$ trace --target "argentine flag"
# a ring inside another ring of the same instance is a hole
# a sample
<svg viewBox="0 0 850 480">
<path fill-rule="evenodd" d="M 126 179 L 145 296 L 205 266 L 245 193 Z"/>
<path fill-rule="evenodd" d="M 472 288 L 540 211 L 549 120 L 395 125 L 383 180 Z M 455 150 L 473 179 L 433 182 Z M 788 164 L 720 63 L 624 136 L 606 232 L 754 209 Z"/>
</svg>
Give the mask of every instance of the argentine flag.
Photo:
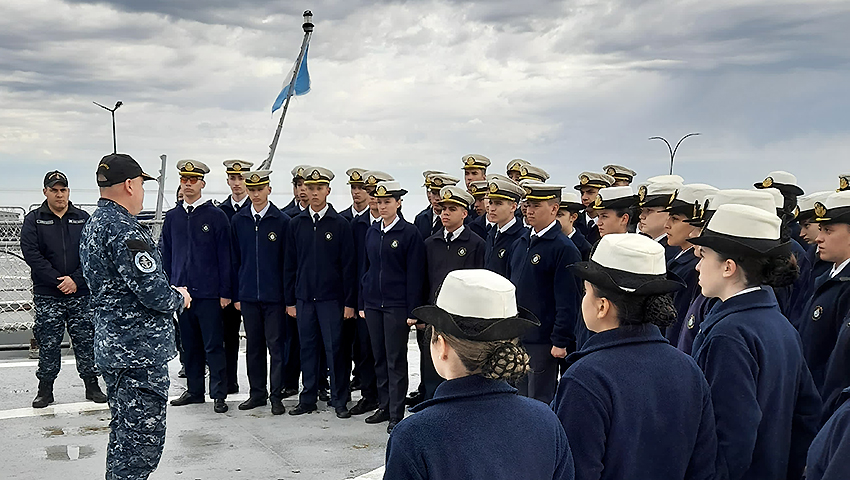
<svg viewBox="0 0 850 480">
<path fill-rule="evenodd" d="M 306 47 L 304 54 L 294 85 L 294 90 L 293 95 L 298 96 L 303 95 L 309 92 L 311 88 L 311 83 L 307 66 L 307 54 L 310 47 Z M 272 113 L 281 108 L 288 94 L 290 84 L 295 71 L 294 65 L 283 84 L 282 89 L 276 99 L 272 108 Z"/>
</svg>

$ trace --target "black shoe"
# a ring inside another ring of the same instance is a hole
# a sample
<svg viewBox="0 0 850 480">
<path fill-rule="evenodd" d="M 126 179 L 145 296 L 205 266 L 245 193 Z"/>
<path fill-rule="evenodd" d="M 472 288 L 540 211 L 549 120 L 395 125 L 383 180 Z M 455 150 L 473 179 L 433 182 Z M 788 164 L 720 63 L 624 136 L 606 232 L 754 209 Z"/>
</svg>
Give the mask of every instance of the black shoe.
<svg viewBox="0 0 850 480">
<path fill-rule="evenodd" d="M 44 408 L 54 402 L 53 391 L 53 381 L 40 380 L 37 395 L 32 403 L 32 408 Z"/>
<path fill-rule="evenodd" d="M 352 415 L 349 410 L 345 407 L 339 407 L 335 409 L 337 418 L 344 419 L 351 418 Z"/>
<path fill-rule="evenodd" d="M 281 400 L 271 400 L 271 413 L 274 415 L 280 415 L 285 414 L 286 410 Z"/>
<path fill-rule="evenodd" d="M 359 378 L 354 378 L 350 383 L 350 391 L 352 392 L 360 390 L 362 388 L 362 384 Z"/>
<path fill-rule="evenodd" d="M 417 391 L 410 393 L 405 399 L 405 405 L 410 406 L 414 406 L 420 403 L 424 400 L 424 393 Z"/>
<path fill-rule="evenodd" d="M 330 396 L 327 388 L 320 388 L 318 391 L 318 398 L 320 401 L 324 401 L 326 402 L 330 400 Z"/>
<path fill-rule="evenodd" d="M 85 390 L 85 398 L 92 401 L 96 403 L 106 403 L 108 399 L 106 395 L 102 391 L 99 387 L 97 377 L 84 378 Z"/>
<path fill-rule="evenodd" d="M 387 433 L 390 435 L 395 427 L 399 422 L 398 420 L 390 420 L 387 427 Z"/>
<path fill-rule="evenodd" d="M 228 407 L 224 399 L 215 399 L 214 402 L 214 409 L 215 413 L 224 413 L 228 411 Z"/>
<path fill-rule="evenodd" d="M 308 414 L 316 411 L 317 407 L 314 405 L 310 406 L 303 404 L 299 403 L 295 408 L 289 411 L 289 415 L 298 416 L 296 415 Z"/>
<path fill-rule="evenodd" d="M 170 402 L 171 406 L 182 406 L 190 404 L 200 404 L 205 402 L 205 398 L 203 396 L 197 397 L 190 395 L 188 391 L 184 391 L 180 397 Z"/>
<path fill-rule="evenodd" d="M 370 401 L 365 398 L 361 398 L 354 407 L 349 410 L 352 415 L 361 415 L 378 408 L 378 403 L 375 401 Z"/>
<path fill-rule="evenodd" d="M 178 378 L 187 378 L 185 371 L 185 366 L 181 366 L 181 368 L 178 373 Z"/>
<path fill-rule="evenodd" d="M 238 410 L 249 410 L 257 407 L 264 406 L 267 404 L 266 398 L 253 397 L 249 397 L 247 400 L 238 405 Z"/>
<path fill-rule="evenodd" d="M 299 391 L 297 388 L 292 388 L 290 389 L 284 389 L 281 395 L 281 398 L 285 399 L 293 396 L 298 395 Z"/>
<path fill-rule="evenodd" d="M 389 420 L 389 414 L 387 410 L 379 408 L 371 415 L 364 420 L 368 424 L 375 424 L 384 422 Z"/>
<path fill-rule="evenodd" d="M 232 385 L 228 387 L 227 393 L 230 394 L 235 394 L 239 392 L 239 387 L 237 383 L 236 385 Z"/>
</svg>

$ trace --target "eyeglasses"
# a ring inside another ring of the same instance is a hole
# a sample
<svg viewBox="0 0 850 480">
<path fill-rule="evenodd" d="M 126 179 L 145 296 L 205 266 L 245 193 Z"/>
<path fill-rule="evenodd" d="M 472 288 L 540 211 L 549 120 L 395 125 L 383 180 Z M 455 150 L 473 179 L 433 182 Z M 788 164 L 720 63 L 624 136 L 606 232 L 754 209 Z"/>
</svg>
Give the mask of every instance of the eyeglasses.
<svg viewBox="0 0 850 480">
<path fill-rule="evenodd" d="M 204 178 L 196 176 L 190 177 L 181 176 L 180 179 L 181 184 L 191 184 L 193 185 L 199 183 L 197 182 L 201 180 Z"/>
</svg>

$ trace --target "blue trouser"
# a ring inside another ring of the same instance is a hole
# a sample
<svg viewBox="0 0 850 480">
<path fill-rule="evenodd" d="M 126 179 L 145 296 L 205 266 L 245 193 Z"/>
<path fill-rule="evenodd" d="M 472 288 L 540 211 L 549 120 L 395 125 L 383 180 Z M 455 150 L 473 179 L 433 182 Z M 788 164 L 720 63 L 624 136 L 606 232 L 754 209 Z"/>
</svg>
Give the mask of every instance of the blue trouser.
<svg viewBox="0 0 850 480">
<path fill-rule="evenodd" d="M 231 302 L 222 312 L 223 322 L 223 340 L 225 352 L 227 381 L 228 390 L 233 389 L 238 389 L 238 355 L 240 343 L 239 331 L 242 320 L 242 315 Z"/>
<path fill-rule="evenodd" d="M 93 312 L 88 295 L 75 297 L 71 296 L 57 297 L 46 295 L 34 295 L 35 318 L 33 334 L 39 346 L 39 360 L 36 375 L 39 380 L 53 381 L 58 375 L 61 365 L 61 344 L 66 327 L 73 345 L 77 370 L 81 378 L 89 378 L 96 377 L 98 373 L 94 363 L 93 344 L 94 327 L 93 322 Z"/>
<path fill-rule="evenodd" d="M 210 397 L 214 399 L 224 399 L 227 395 L 226 359 L 223 341 L 223 334 L 222 311 L 219 299 L 193 299 L 190 307 L 178 315 L 184 354 L 185 370 L 189 394 L 196 397 L 203 396 L 205 392 L 205 364 L 209 366 L 210 376 Z"/>
<path fill-rule="evenodd" d="M 356 319 L 356 326 L 353 357 L 356 364 L 361 385 L 361 394 L 364 399 L 371 401 L 377 401 L 378 397 L 377 392 L 377 383 L 374 358 L 368 327 L 366 320 L 358 315 Z"/>
<path fill-rule="evenodd" d="M 343 308 L 340 301 L 331 301 L 309 302 L 298 300 L 296 305 L 298 326 L 301 348 L 301 360 L 303 388 L 300 397 L 300 403 L 307 405 L 316 405 L 320 378 L 324 373 L 320 365 L 323 344 L 330 375 L 331 405 L 336 408 L 345 407 L 349 399 L 350 359 L 343 355 Z"/>
<path fill-rule="evenodd" d="M 284 375 L 284 389 L 298 391 L 301 372 L 300 351 L 300 345 L 297 320 L 286 314 L 286 332 L 285 336 L 286 340 L 286 348 L 287 356 L 285 360 Z"/>
<path fill-rule="evenodd" d="M 365 312 L 374 356 L 378 397 L 380 408 L 387 410 L 391 419 L 399 421 L 404 417 L 405 399 L 409 383 L 408 372 L 407 345 L 410 328 L 407 324 L 407 313 L 405 308 L 370 309 L 366 308 Z"/>
<path fill-rule="evenodd" d="M 282 393 L 284 386 L 284 377 L 285 361 L 287 357 L 286 344 L 286 333 L 287 329 L 285 312 L 285 308 L 281 303 L 247 302 L 242 300 L 241 305 L 246 337 L 246 361 L 250 390 L 250 397 L 264 399 L 270 396 L 273 400 L 282 399 Z M 269 377 L 270 395 L 266 388 L 266 380 L 267 370 Z M 270 368 L 267 368 L 267 351 L 270 358 Z"/>
<path fill-rule="evenodd" d="M 421 377 L 419 390 L 423 395 L 425 400 L 429 400 L 433 398 L 436 388 L 445 380 L 436 372 L 431 355 L 430 346 L 424 334 L 425 329 L 417 329 L 416 332 L 417 343 L 420 351 L 420 373 Z"/>
<path fill-rule="evenodd" d="M 523 344 L 529 356 L 530 372 L 517 383 L 518 394 L 539 400 L 547 404 L 551 404 L 556 392 L 559 370 L 558 359 L 551 355 L 552 346 L 544 344 Z"/>
<path fill-rule="evenodd" d="M 156 469 L 162 454 L 166 432 L 166 406 L 170 384 L 167 365 L 163 364 L 140 368 L 103 368 L 102 373 L 106 386 L 111 415 L 109 439 L 106 458 L 106 480 L 131 480 L 146 479 Z"/>
</svg>

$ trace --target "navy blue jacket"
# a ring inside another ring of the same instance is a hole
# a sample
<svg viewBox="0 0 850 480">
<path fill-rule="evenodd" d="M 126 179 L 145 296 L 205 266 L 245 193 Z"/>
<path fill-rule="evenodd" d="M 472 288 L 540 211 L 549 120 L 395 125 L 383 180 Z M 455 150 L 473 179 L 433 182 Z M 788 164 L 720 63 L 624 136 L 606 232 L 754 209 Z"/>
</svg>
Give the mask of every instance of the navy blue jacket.
<svg viewBox="0 0 850 480">
<path fill-rule="evenodd" d="M 811 273 L 811 266 L 805 250 L 795 241 L 791 241 L 790 246 L 793 254 L 796 258 L 799 270 L 799 275 L 792 285 L 784 287 L 779 287 L 774 289 L 780 309 L 785 317 L 789 319 L 800 317 L 805 306 L 812 294 L 812 289 L 813 281 L 810 277 Z"/>
<path fill-rule="evenodd" d="M 412 408 L 417 413 L 402 420 L 394 429 L 389 439 L 386 452 L 385 479 L 474 480 L 571 480 L 575 478 L 570 446 L 558 419 L 545 405 L 535 400 L 516 395 L 516 390 L 503 381 L 490 380 L 474 375 L 443 382 L 437 389 L 433 398 Z"/>
<path fill-rule="evenodd" d="M 300 207 L 297 199 L 293 198 L 285 207 L 280 210 L 291 218 L 293 218 L 298 215 L 303 211 Z"/>
<path fill-rule="evenodd" d="M 523 336 L 523 343 L 551 345 L 561 348 L 566 348 L 568 352 L 574 351 L 576 346 L 576 321 L 580 312 L 580 298 L 581 286 L 578 279 L 566 267 L 582 260 L 579 251 L 571 241 L 565 236 L 557 223 L 541 237 L 536 237 L 533 243 L 530 238 L 531 229 L 527 230 L 515 243 L 511 250 L 507 276 L 516 287 L 517 304 L 531 311 L 541 323 L 541 327 L 533 328 Z"/>
<path fill-rule="evenodd" d="M 529 230 L 523 226 L 521 215 L 509 229 L 503 233 L 499 233 L 496 239 L 497 228 L 492 228 L 487 237 L 485 247 L 485 268 L 506 277 L 511 250 L 516 240 Z"/>
<path fill-rule="evenodd" d="M 221 210 L 226 214 L 229 221 L 231 221 L 234 215 L 240 211 L 247 209 L 249 210 L 252 203 L 250 199 L 246 197 L 241 207 L 234 207 L 232 203 L 231 204 L 232 195 L 229 195 L 225 200 L 218 205 Z"/>
<path fill-rule="evenodd" d="M 414 219 L 414 225 L 424 240 L 442 229 L 442 223 L 440 220 L 436 220 L 436 226 L 434 223 L 434 214 L 433 209 L 430 205 L 417 214 Z"/>
<path fill-rule="evenodd" d="M 276 303 L 285 303 L 283 275 L 286 247 L 288 236 L 290 219 L 269 201 L 269 209 L 257 225 L 252 208 L 246 205 L 233 217 L 231 226 L 233 254 L 233 267 L 237 274 L 237 294 L 233 301 Z"/>
<path fill-rule="evenodd" d="M 807 459 L 806 480 L 845 480 L 850 479 L 850 400 L 850 387 L 842 392 L 840 399 L 841 405 L 817 435 L 811 445 Z"/>
<path fill-rule="evenodd" d="M 428 303 L 432 304 L 436 302 L 437 292 L 448 274 L 452 271 L 462 269 L 479 269 L 484 267 L 484 252 L 485 248 L 484 241 L 466 226 L 460 234 L 449 243 L 445 242 L 444 229 L 425 240 L 425 247 L 427 264 L 428 286 Z"/>
<path fill-rule="evenodd" d="M 371 214 L 368 212 L 353 219 L 351 224 L 354 240 L 356 260 L 357 280 L 357 286 L 355 290 L 357 304 L 359 310 L 363 310 L 363 303 L 360 298 L 361 290 L 361 281 L 366 271 L 367 262 L 365 245 L 366 233 L 372 225 L 372 221 Z M 380 219 L 376 222 L 381 223 Z"/>
<path fill-rule="evenodd" d="M 815 280 L 814 292 L 798 322 L 806 360 L 816 385 L 822 394 L 827 363 L 831 354 L 835 348 L 844 319 L 850 312 L 850 264 L 834 277 L 830 278 L 829 271 Z"/>
<path fill-rule="evenodd" d="M 578 229 L 574 229 L 572 236 L 568 237 L 578 249 L 580 253 L 582 261 L 588 261 L 592 250 L 592 246 Z"/>
<path fill-rule="evenodd" d="M 202 299 L 233 298 L 230 241 L 231 237 L 230 224 L 225 213 L 209 200 L 194 209 L 190 216 L 181 202 L 166 213 L 159 245 L 162 254 L 163 268 L 173 285 L 187 287 L 192 297 Z"/>
<path fill-rule="evenodd" d="M 680 330 L 677 345 L 678 349 L 690 355 L 692 352 L 693 343 L 702 323 L 712 308 L 719 302 L 719 298 L 707 298 L 699 292 L 696 297 L 689 307 L 686 313 L 684 322 Z"/>
<path fill-rule="evenodd" d="M 841 327 L 835 346 L 829 358 L 825 371 L 824 385 L 821 390 L 824 403 L 822 421 L 825 422 L 840 404 L 839 399 L 843 390 L 850 387 L 850 315 L 843 320 Z"/>
<path fill-rule="evenodd" d="M 806 453 L 819 425 L 821 401 L 804 359 L 799 335 L 779 310 L 775 297 L 766 287 L 761 289 L 732 297 L 714 307 L 704 321 L 693 345 L 693 356 L 704 373 L 711 389 L 717 427 L 720 459 L 730 480 L 749 479 L 798 479 L 802 476 Z"/>
<path fill-rule="evenodd" d="M 492 225 L 488 230 L 488 226 L 486 222 L 486 215 L 482 215 L 477 217 L 466 224 L 466 227 L 476 234 L 482 239 L 487 238 L 489 231 L 492 230 Z"/>
<path fill-rule="evenodd" d="M 287 306 L 294 306 L 297 300 L 314 302 L 335 300 L 340 302 L 346 307 L 356 308 L 356 262 L 354 242 L 350 223 L 342 217 L 328 203 L 328 209 L 325 214 L 318 222 L 314 222 L 312 211 L 309 207 L 290 220 L 284 267 L 284 278 L 285 300 Z"/>
<path fill-rule="evenodd" d="M 690 249 L 667 263 L 667 271 L 674 273 L 685 282 L 686 288 L 678 291 L 673 294 L 673 302 L 677 312 L 677 318 L 676 323 L 666 329 L 665 336 L 672 344 L 678 342 L 679 335 L 680 331 L 683 327 L 688 309 L 693 301 L 700 292 L 700 288 L 698 282 L 699 276 L 695 268 L 699 260 L 694 254 L 694 250 Z"/>
<path fill-rule="evenodd" d="M 67 210 L 61 219 L 52 212 L 45 201 L 40 207 L 30 212 L 25 216 L 22 227 L 20 240 L 22 253 L 27 264 L 30 268 L 34 294 L 61 297 L 66 297 L 57 287 L 61 282 L 56 278 L 68 275 L 77 286 L 77 292 L 68 296 L 81 296 L 90 294 L 84 278 L 81 266 L 79 253 L 81 234 L 84 226 L 89 217 L 88 213 L 73 206 L 69 201 Z"/>
<path fill-rule="evenodd" d="M 668 263 L 682 250 L 678 247 L 669 245 L 668 241 L 668 237 L 665 235 L 658 243 L 663 246 L 665 250 L 665 258 Z"/>
<path fill-rule="evenodd" d="M 385 234 L 380 227 L 381 223 L 370 226 L 366 233 L 365 244 L 366 255 L 360 293 L 361 309 L 402 308 L 406 309 L 408 318 L 413 318 L 411 310 L 425 303 L 426 288 L 426 259 L 424 242 L 417 228 L 402 218 Z"/>
<path fill-rule="evenodd" d="M 645 324 L 622 327 L 598 333 L 589 339 L 580 351 L 571 354 L 566 358 L 567 369 L 560 382 L 552 407 L 564 426 L 574 456 L 577 479 L 715 479 L 718 446 L 714 415 L 709 388 L 701 371 L 692 358 L 669 345 L 656 326 Z"/>
<path fill-rule="evenodd" d="M 574 223 L 574 227 L 577 228 L 591 245 L 595 245 L 601 237 L 599 233 L 598 227 L 595 222 L 588 223 L 586 220 L 586 215 L 580 214 L 578 218 Z"/>
</svg>

